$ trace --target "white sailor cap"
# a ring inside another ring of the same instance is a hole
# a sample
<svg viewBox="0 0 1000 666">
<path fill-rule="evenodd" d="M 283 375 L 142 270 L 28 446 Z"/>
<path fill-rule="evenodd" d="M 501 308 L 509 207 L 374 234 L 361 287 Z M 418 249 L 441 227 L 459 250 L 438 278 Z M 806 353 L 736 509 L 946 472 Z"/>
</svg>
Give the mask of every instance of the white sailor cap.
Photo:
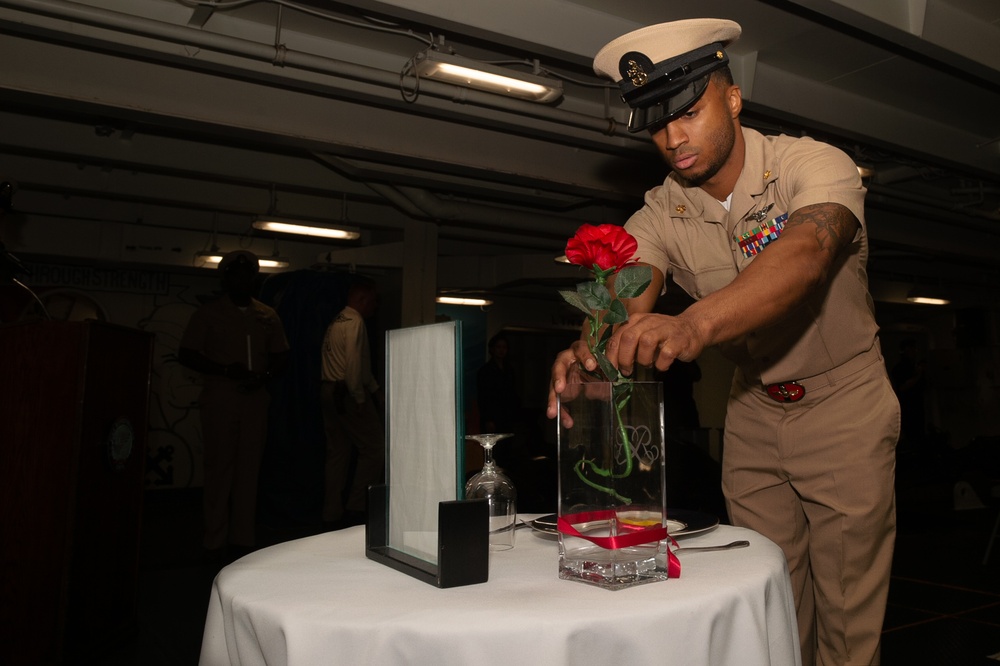
<svg viewBox="0 0 1000 666">
<path fill-rule="evenodd" d="M 730 62 L 724 48 L 738 39 L 741 33 L 739 24 L 725 19 L 688 19 L 648 26 L 615 39 L 600 50 L 594 60 L 594 71 L 619 83 L 623 100 L 632 108 L 628 130 L 634 132 L 667 122 L 684 112 L 698 100 L 707 87 L 709 74 Z"/>
</svg>

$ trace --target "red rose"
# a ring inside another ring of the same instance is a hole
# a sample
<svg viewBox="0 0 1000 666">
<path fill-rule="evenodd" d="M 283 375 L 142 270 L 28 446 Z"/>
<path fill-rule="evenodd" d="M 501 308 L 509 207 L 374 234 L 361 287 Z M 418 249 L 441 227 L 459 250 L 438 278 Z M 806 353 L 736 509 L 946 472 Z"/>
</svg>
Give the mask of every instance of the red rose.
<svg viewBox="0 0 1000 666">
<path fill-rule="evenodd" d="M 600 270 L 606 271 L 612 268 L 619 270 L 627 264 L 637 249 L 637 241 L 620 226 L 609 224 L 596 225 L 584 224 L 568 242 L 566 248 L 566 255 L 569 262 L 590 269 L 596 264 Z"/>
</svg>

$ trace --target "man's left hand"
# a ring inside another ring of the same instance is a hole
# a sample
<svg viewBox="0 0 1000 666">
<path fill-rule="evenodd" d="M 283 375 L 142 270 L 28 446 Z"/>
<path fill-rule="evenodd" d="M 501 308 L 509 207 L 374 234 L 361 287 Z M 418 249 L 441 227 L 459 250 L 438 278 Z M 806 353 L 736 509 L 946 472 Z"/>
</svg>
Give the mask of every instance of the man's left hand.
<svg viewBox="0 0 1000 666">
<path fill-rule="evenodd" d="M 675 360 L 691 361 L 700 356 L 706 344 L 698 328 L 690 321 L 682 316 L 672 316 L 650 313 L 636 313 L 614 333 L 607 345 L 606 356 L 625 376 L 632 376 L 636 364 L 647 367 L 655 366 L 657 370 L 666 371 Z"/>
</svg>

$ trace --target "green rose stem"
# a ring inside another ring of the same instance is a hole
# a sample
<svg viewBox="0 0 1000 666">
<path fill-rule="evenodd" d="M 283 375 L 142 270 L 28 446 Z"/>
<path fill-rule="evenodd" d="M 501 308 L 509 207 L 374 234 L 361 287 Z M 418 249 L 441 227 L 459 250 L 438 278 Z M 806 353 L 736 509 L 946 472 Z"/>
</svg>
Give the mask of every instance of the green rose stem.
<svg viewBox="0 0 1000 666">
<path fill-rule="evenodd" d="M 622 495 L 612 488 L 600 485 L 589 479 L 584 475 L 586 466 L 598 476 L 614 478 L 626 478 L 631 474 L 633 465 L 632 454 L 629 437 L 621 417 L 621 411 L 630 399 L 631 391 L 627 391 L 624 398 L 615 403 L 615 414 L 618 430 L 626 455 L 626 465 L 624 471 L 616 475 L 610 470 L 599 467 L 591 460 L 582 459 L 579 464 L 573 467 L 581 481 L 596 489 L 609 494 L 627 505 L 631 504 L 632 500 Z M 625 387 L 630 389 L 630 384 Z"/>
<path fill-rule="evenodd" d="M 587 477 L 587 472 L 605 479 L 627 478 L 633 471 L 631 442 L 620 414 L 631 398 L 632 378 L 622 376 L 619 370 L 608 361 L 604 351 L 616 324 L 628 321 L 628 313 L 621 299 L 633 298 L 644 292 L 651 282 L 651 270 L 649 266 L 631 265 L 636 245 L 635 240 L 619 227 L 611 225 L 583 225 L 567 245 L 567 255 L 574 264 L 584 266 L 592 261 L 594 281 L 580 284 L 575 291 L 561 291 L 562 298 L 585 313 L 589 323 L 588 348 L 597 361 L 598 369 L 594 371 L 580 370 L 593 377 L 605 379 L 611 383 L 617 429 L 626 457 L 625 469 L 617 474 L 596 464 L 594 460 L 581 459 L 573 468 L 578 477 L 588 486 L 605 493 L 626 504 L 631 504 L 632 500 L 612 488 Z M 616 297 L 612 298 L 606 284 L 609 277 L 615 274 Z M 616 264 L 602 268 L 601 264 Z"/>
<path fill-rule="evenodd" d="M 622 420 L 621 411 L 629 402 L 631 395 L 631 382 L 620 383 L 623 379 L 616 369 L 617 379 L 613 386 L 613 399 L 616 392 L 620 395 L 615 400 L 615 419 L 626 457 L 626 465 L 624 471 L 615 475 L 611 470 L 600 467 L 591 460 L 582 459 L 574 468 L 581 481 L 594 488 L 611 495 L 627 505 L 632 503 L 631 498 L 622 495 L 612 488 L 598 484 L 585 476 L 585 471 L 588 467 L 593 473 L 603 477 L 615 479 L 629 477 L 633 467 L 633 458 L 628 433 Z M 589 316 L 590 332 L 588 339 L 588 347 L 593 355 L 603 361 L 606 342 L 613 328 L 613 324 L 606 327 L 604 336 L 599 336 L 602 320 L 601 315 Z M 603 270 L 594 264 L 595 282 L 605 288 L 608 276 L 614 273 L 614 268 Z"/>
</svg>

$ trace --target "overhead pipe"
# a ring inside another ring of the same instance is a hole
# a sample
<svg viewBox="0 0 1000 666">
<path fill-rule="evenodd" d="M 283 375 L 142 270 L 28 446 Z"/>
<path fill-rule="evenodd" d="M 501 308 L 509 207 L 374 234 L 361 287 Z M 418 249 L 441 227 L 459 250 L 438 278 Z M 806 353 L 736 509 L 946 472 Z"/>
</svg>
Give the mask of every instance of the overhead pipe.
<svg viewBox="0 0 1000 666">
<path fill-rule="evenodd" d="M 567 238 L 547 240 L 522 233 L 512 233 L 488 231 L 453 226 L 449 227 L 440 227 L 439 234 L 439 240 L 465 241 L 532 250 L 551 252 L 556 256 L 564 251 Z"/>
<path fill-rule="evenodd" d="M 314 157 L 343 176 L 358 182 L 364 183 L 367 187 L 406 214 L 416 219 L 431 219 L 449 230 L 441 229 L 442 236 L 471 239 L 487 233 L 482 231 L 464 232 L 460 222 L 475 222 L 499 227 L 505 231 L 493 235 L 493 239 L 499 242 L 510 242 L 511 237 L 517 236 L 520 240 L 513 245 L 524 246 L 524 236 L 506 231 L 519 232 L 530 231 L 536 236 L 540 229 L 557 228 L 552 233 L 553 238 L 558 240 L 572 236 L 579 226 L 579 222 L 569 222 L 563 217 L 518 211 L 479 204 L 446 202 L 424 189 L 366 181 L 349 162 L 331 155 L 314 153 Z M 553 244 L 539 239 L 539 247 L 548 248 Z"/>
<path fill-rule="evenodd" d="M 970 218 L 979 218 L 994 222 L 1000 221 L 1000 213 L 976 210 L 965 207 L 959 204 L 949 203 L 933 198 L 902 191 L 874 183 L 869 183 L 867 187 L 869 194 L 888 199 L 894 199 L 941 211 L 949 223 L 981 230 L 1000 231 L 1000 229 L 983 229 L 982 225 L 976 225 L 970 220 L 962 220 L 963 217 Z"/>
<path fill-rule="evenodd" d="M 443 239 L 485 242 L 545 250 L 556 250 L 561 247 L 564 241 L 557 239 L 548 240 L 534 235 L 529 236 L 525 235 L 519 223 L 522 216 L 518 213 L 497 209 L 494 216 L 503 216 L 501 226 L 511 231 L 487 231 L 480 229 L 473 229 L 452 224 L 443 224 L 439 230 L 439 237 Z M 419 206 L 393 186 L 384 184 L 367 182 L 366 186 L 406 214 L 416 219 L 433 219 L 437 222 L 445 222 L 436 218 L 432 210 L 426 210 Z M 489 208 L 472 204 L 465 204 L 468 210 L 480 209 L 476 214 L 461 218 L 468 221 L 474 221 L 474 217 L 485 215 Z M 545 218 L 545 225 L 565 221 L 557 218 Z M 438 200 L 438 205 L 431 208 L 441 208 L 444 204 Z M 432 194 L 426 193 L 427 197 L 437 198 Z M 449 222 L 455 222 L 456 217 Z"/>
<path fill-rule="evenodd" d="M 288 49 L 282 45 L 270 45 L 131 15 L 62 0 L 0 0 L 0 5 L 31 13 L 183 45 L 196 46 L 207 50 L 317 73 L 359 81 L 398 90 L 401 76 L 397 73 Z M 573 127 L 638 141 L 635 136 L 623 131 L 620 123 L 611 118 L 600 118 L 425 79 L 420 79 L 420 93 L 455 101 L 505 111 Z"/>
<path fill-rule="evenodd" d="M 577 231 L 580 223 L 546 215 L 517 211 L 510 211 L 493 207 L 444 201 L 424 189 L 398 185 L 396 189 L 410 201 L 434 219 L 442 223 L 473 222 L 502 228 L 529 231 L 534 234 L 549 233 L 553 236 L 569 238 Z"/>
<path fill-rule="evenodd" d="M 431 193 L 415 188 L 401 188 L 379 183 L 365 183 L 368 187 L 407 214 L 418 219 L 431 219 L 440 224 L 440 237 L 456 240 L 469 240 L 548 250 L 558 250 L 575 232 L 579 223 L 571 223 L 572 230 L 563 218 L 514 211 L 473 204 L 458 204 L 443 201 Z M 488 231 L 461 226 L 459 222 L 473 222 L 496 225 L 504 231 Z M 555 226 L 563 227 L 548 240 L 538 235 L 539 227 L 534 225 Z M 524 235 L 525 230 L 534 232 L 530 236 Z M 405 194 L 401 189 L 408 190 Z"/>
</svg>

